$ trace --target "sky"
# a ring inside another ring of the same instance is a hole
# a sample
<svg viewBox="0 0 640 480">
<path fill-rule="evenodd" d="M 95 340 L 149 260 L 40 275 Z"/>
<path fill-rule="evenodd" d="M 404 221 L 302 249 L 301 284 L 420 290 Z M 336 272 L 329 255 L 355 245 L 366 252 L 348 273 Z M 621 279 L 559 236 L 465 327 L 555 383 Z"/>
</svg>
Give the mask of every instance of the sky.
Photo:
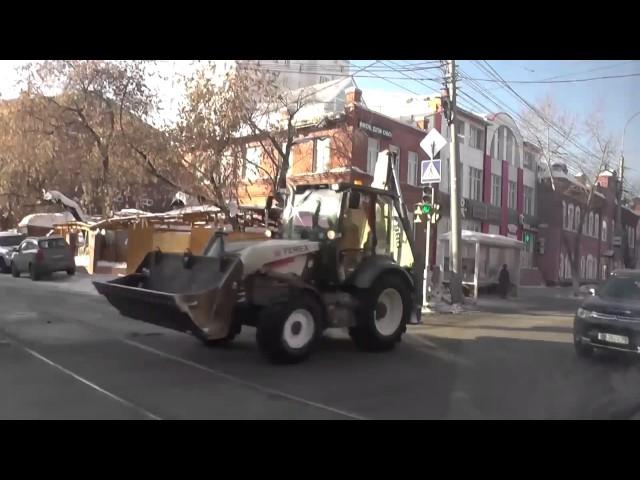
<svg viewBox="0 0 640 480">
<path fill-rule="evenodd" d="M 581 121 L 599 110 L 606 121 L 606 128 L 617 138 L 621 138 L 625 123 L 635 113 L 640 111 L 640 76 L 567 83 L 517 84 L 512 81 L 565 80 L 640 73 L 640 61 L 622 60 L 600 61 L 568 60 L 538 61 L 524 60 L 492 60 L 488 62 L 512 87 L 526 101 L 533 103 L 549 95 L 560 108 Z M 383 59 L 368 71 L 364 70 L 356 74 L 356 82 L 361 89 L 378 89 L 427 95 L 438 91 L 441 72 L 426 60 L 393 60 L 393 64 Z M 175 116 L 183 90 L 175 79 L 194 70 L 194 61 L 161 61 L 158 68 L 167 80 L 153 79 L 154 85 L 161 92 L 164 107 L 163 114 L 168 117 Z M 624 147 L 627 177 L 635 184 L 640 186 L 640 114 L 628 124 Z M 0 98 L 8 99 L 17 96 L 19 88 L 16 84 L 19 78 L 15 68 L 27 62 L 15 60 L 1 60 L 0 65 Z M 499 103 L 519 112 L 526 108 L 517 97 L 496 82 L 478 81 L 480 85 L 496 97 Z M 471 102 L 462 95 L 460 104 L 478 113 L 488 113 L 498 111 L 496 106 L 477 92 L 463 78 L 460 83 L 461 91 L 477 100 L 486 108 Z M 457 64 L 461 73 L 474 79 L 486 79 L 490 76 L 470 60 L 459 60 Z M 387 65 L 395 66 L 412 63 L 416 69 L 407 75 L 427 80 L 409 80 L 401 72 L 381 71 Z M 371 64 L 374 60 L 352 60 L 352 73 Z M 375 75 L 392 78 L 378 79 Z"/>
<path fill-rule="evenodd" d="M 597 111 L 601 111 L 608 131 L 621 141 L 624 126 L 631 116 L 640 110 L 640 75 L 633 77 L 606 79 L 576 83 L 530 84 L 509 83 L 522 98 L 532 104 L 548 95 L 552 98 L 559 108 L 571 115 L 575 115 L 579 123 Z M 640 74 L 640 61 L 622 60 L 603 61 L 563 60 L 544 61 L 518 60 L 490 60 L 489 64 L 507 81 L 520 80 L 533 81 L 546 79 L 561 80 L 635 74 Z M 356 78 L 357 85 L 364 90 L 369 88 L 408 92 L 407 89 L 419 94 L 429 94 L 439 91 L 438 82 L 430 80 L 420 82 L 413 80 L 398 80 L 402 73 L 381 73 L 376 75 L 393 77 L 392 81 L 375 78 Z M 640 114 L 628 124 L 624 144 L 625 173 L 633 184 L 640 187 Z M 498 103 L 521 113 L 527 107 L 505 88 L 494 82 L 477 82 L 497 97 Z M 479 114 L 498 110 L 497 106 L 479 94 L 466 81 L 460 80 L 460 89 L 487 107 L 483 112 L 480 106 L 461 96 L 462 105 Z M 486 79 L 490 76 L 468 60 L 461 60 L 456 62 L 460 71 L 473 79 Z M 438 69 L 410 72 L 410 76 L 421 78 L 436 78 L 442 75 Z M 412 63 L 425 65 L 423 59 L 409 62 L 395 60 L 393 65 Z M 356 68 L 369 65 L 371 61 L 352 61 Z"/>
</svg>

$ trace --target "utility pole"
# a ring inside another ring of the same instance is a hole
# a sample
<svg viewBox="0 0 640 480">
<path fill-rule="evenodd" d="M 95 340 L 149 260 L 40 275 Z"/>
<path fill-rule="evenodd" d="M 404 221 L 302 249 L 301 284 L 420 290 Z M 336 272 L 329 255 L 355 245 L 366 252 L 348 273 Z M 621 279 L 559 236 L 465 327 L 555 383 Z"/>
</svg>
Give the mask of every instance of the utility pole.
<svg viewBox="0 0 640 480">
<path fill-rule="evenodd" d="M 447 119 L 450 130 L 451 141 L 450 144 L 450 209 L 451 225 L 450 248 L 450 256 L 452 263 L 452 273 L 450 281 L 450 287 L 452 303 L 457 304 L 462 303 L 462 280 L 460 276 L 461 268 L 461 250 L 460 197 L 458 177 L 459 161 L 459 145 L 457 135 L 457 128 L 456 124 L 457 116 L 456 103 L 457 99 L 456 84 L 456 69 L 455 60 L 447 60 L 447 87 L 449 94 L 448 119 Z"/>
</svg>

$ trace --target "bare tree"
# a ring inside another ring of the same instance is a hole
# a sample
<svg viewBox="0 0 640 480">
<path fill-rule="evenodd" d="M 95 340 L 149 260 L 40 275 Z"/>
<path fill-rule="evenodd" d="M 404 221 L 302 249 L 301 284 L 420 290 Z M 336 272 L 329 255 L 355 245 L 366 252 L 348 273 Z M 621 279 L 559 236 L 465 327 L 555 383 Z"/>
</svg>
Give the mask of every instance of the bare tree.
<svg viewBox="0 0 640 480">
<path fill-rule="evenodd" d="M 552 190 L 557 190 L 556 177 L 558 173 L 553 167 L 554 163 L 561 162 L 566 166 L 567 187 L 562 193 L 575 196 L 584 202 L 578 218 L 573 219 L 572 231 L 577 226 L 572 233 L 562 229 L 562 243 L 569 258 L 573 291 L 578 294 L 580 282 L 580 253 L 585 222 L 593 206 L 597 190 L 597 182 L 599 174 L 611 165 L 615 155 L 615 143 L 612 136 L 605 133 L 602 117 L 597 108 L 581 125 L 575 117 L 559 110 L 551 97 L 546 97 L 536 106 L 537 112 L 529 110 L 522 113 L 523 121 L 522 130 L 526 139 L 540 150 L 542 158 L 548 172 Z M 582 145 L 586 140 L 587 146 Z"/>
<path fill-rule="evenodd" d="M 107 215 L 111 210 L 114 193 L 137 181 L 141 171 L 136 169 L 130 160 L 130 151 L 119 134 L 118 120 L 122 115 L 133 116 L 143 121 L 149 120 L 157 105 L 156 96 L 147 86 L 148 74 L 146 61 L 125 61 L 121 62 L 80 60 L 82 61 L 48 61 L 32 63 L 24 68 L 26 94 L 30 99 L 28 113 L 33 119 L 40 122 L 39 133 L 52 136 L 59 135 L 84 139 L 85 153 L 83 173 L 83 194 L 94 197 L 102 214 Z M 97 169 L 101 174 L 95 175 Z"/>
</svg>

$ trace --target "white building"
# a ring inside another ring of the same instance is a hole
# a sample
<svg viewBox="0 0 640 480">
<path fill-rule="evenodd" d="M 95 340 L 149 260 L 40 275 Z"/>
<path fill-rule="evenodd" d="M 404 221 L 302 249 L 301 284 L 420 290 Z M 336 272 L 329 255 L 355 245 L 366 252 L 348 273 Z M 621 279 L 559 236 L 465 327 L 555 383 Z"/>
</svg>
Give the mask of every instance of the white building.
<svg viewBox="0 0 640 480">
<path fill-rule="evenodd" d="M 285 89 L 292 90 L 341 79 L 348 78 L 350 73 L 349 61 L 345 60 L 215 60 L 217 76 L 222 82 L 227 73 L 241 66 L 249 66 L 262 69 L 277 74 L 277 83 Z"/>
</svg>

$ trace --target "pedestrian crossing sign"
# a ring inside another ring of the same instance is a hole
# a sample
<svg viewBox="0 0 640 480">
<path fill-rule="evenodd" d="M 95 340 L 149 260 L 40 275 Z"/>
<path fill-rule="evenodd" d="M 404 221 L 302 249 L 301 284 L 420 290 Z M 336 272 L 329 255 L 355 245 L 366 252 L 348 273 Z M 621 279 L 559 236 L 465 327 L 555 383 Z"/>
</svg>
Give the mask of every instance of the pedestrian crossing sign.
<svg viewBox="0 0 640 480">
<path fill-rule="evenodd" d="M 421 163 L 421 183 L 424 184 L 439 183 L 441 180 L 441 162 L 440 158 L 435 160 L 423 160 Z"/>
</svg>

